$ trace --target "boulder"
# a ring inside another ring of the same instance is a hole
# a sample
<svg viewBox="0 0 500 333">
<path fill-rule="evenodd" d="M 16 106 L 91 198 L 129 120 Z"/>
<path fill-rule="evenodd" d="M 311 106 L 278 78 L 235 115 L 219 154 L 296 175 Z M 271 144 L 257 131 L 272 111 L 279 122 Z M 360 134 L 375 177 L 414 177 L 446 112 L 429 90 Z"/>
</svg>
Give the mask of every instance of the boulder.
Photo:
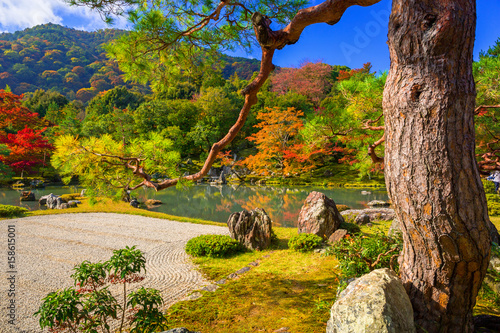
<svg viewBox="0 0 500 333">
<path fill-rule="evenodd" d="M 328 242 L 331 244 L 333 244 L 339 241 L 345 237 L 348 233 L 348 231 L 344 229 L 338 229 L 329 237 Z"/>
<path fill-rule="evenodd" d="M 162 204 L 162 201 L 154 199 L 149 199 L 145 201 L 145 203 L 147 206 L 151 206 L 158 205 Z"/>
<path fill-rule="evenodd" d="M 334 201 L 322 193 L 314 191 L 307 196 L 304 204 L 301 209 L 298 221 L 298 233 L 310 233 L 318 235 L 324 239 L 328 239 L 338 228 L 344 220 L 342 216 L 337 209 Z"/>
<path fill-rule="evenodd" d="M 60 205 L 64 203 L 66 203 L 61 197 L 50 193 L 49 195 L 43 196 L 39 199 L 40 206 L 41 205 L 46 205 L 48 209 L 59 209 Z"/>
<path fill-rule="evenodd" d="M 139 203 L 136 198 L 133 198 L 130 202 L 129 204 L 131 204 L 129 205 L 135 208 L 138 208 L 139 207 Z"/>
<path fill-rule="evenodd" d="M 341 214 L 346 221 L 346 222 L 355 223 L 356 218 L 361 214 L 365 214 L 369 216 L 371 222 L 382 220 L 394 220 L 395 216 L 394 210 L 390 208 L 367 208 L 369 209 L 356 210 L 350 209 L 352 210 L 346 210 L 341 212 Z"/>
<path fill-rule="evenodd" d="M 20 201 L 36 201 L 35 194 L 33 192 L 29 191 L 22 191 L 20 197 Z"/>
<path fill-rule="evenodd" d="M 372 193 L 369 191 L 363 191 L 365 190 L 361 191 L 361 194 L 364 195 L 369 195 Z"/>
<path fill-rule="evenodd" d="M 410 333 L 417 332 L 414 325 L 412 305 L 401 281 L 393 271 L 386 268 L 382 268 L 371 272 L 351 282 L 345 290 L 341 292 L 331 310 L 331 316 L 327 324 L 326 333 Z"/>
<path fill-rule="evenodd" d="M 393 222 L 392 222 L 388 232 L 388 236 L 395 236 L 399 233 L 401 233 L 401 229 L 399 221 L 396 219 L 394 219 Z"/>
<path fill-rule="evenodd" d="M 390 207 L 391 204 L 388 202 L 383 201 L 379 200 L 374 200 L 367 203 L 367 206 L 371 208 L 377 208 Z"/>
<path fill-rule="evenodd" d="M 494 270 L 498 273 L 500 273 L 500 256 L 497 255 L 495 251 L 491 251 L 489 266 L 488 268 Z"/>
<path fill-rule="evenodd" d="M 257 208 L 250 211 L 245 210 L 231 214 L 227 222 L 229 229 L 232 238 L 237 240 L 248 249 L 255 250 L 262 250 L 270 246 L 271 242 L 272 230 L 272 223 L 270 218 L 262 208 Z"/>
<path fill-rule="evenodd" d="M 370 222 L 370 216 L 364 213 L 361 213 L 355 218 L 354 223 L 358 225 L 362 225 L 369 224 Z"/>
<path fill-rule="evenodd" d="M 59 204 L 57 207 L 57 209 L 67 209 L 71 207 L 68 203 L 62 202 L 64 203 Z"/>
<path fill-rule="evenodd" d="M 86 189 L 83 189 L 80 194 L 80 197 L 85 197 L 86 191 Z"/>
<path fill-rule="evenodd" d="M 69 200 L 71 201 L 67 201 L 69 202 L 67 203 L 70 208 L 76 208 L 80 203 L 81 205 L 81 201 L 77 200 Z"/>
</svg>

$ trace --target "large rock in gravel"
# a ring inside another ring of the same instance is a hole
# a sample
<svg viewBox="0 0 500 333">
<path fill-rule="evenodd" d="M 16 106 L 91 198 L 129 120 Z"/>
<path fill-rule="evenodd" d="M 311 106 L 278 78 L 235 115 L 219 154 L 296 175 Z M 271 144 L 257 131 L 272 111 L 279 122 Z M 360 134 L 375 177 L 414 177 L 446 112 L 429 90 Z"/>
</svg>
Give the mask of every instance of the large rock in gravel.
<svg viewBox="0 0 500 333">
<path fill-rule="evenodd" d="M 359 215 L 364 214 L 368 215 L 371 222 L 383 220 L 393 220 L 395 217 L 395 213 L 393 209 L 387 208 L 367 208 L 369 209 L 355 210 L 346 210 L 340 213 L 346 221 L 346 222 L 355 223 L 356 219 Z"/>
<path fill-rule="evenodd" d="M 342 216 L 337 209 L 334 201 L 322 193 L 313 191 L 309 195 L 306 199 L 304 204 L 301 209 L 298 221 L 298 233 L 310 233 L 318 235 L 324 239 L 328 239 L 338 228 L 344 220 Z"/>
<path fill-rule="evenodd" d="M 351 282 L 345 290 L 341 292 L 331 310 L 331 317 L 327 324 L 326 333 L 411 333 L 416 332 L 414 324 L 412 304 L 400 280 L 392 270 L 384 268 L 373 271 Z"/>
<path fill-rule="evenodd" d="M 227 222 L 229 229 L 232 238 L 237 240 L 248 249 L 255 250 L 262 250 L 270 246 L 271 242 L 272 228 L 272 223 L 270 218 L 262 208 L 257 208 L 250 211 L 245 210 L 231 214 Z"/>
</svg>

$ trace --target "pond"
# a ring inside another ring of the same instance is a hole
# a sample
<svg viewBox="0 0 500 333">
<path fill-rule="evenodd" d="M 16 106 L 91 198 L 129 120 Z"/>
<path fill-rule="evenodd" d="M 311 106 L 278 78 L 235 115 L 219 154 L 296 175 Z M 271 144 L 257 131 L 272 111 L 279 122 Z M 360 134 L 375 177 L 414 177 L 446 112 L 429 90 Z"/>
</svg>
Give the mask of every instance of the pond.
<svg viewBox="0 0 500 333">
<path fill-rule="evenodd" d="M 215 186 L 205 185 L 198 185 L 180 189 L 170 188 L 157 192 L 151 189 L 138 189 L 131 194 L 141 202 L 150 199 L 162 200 L 163 204 L 155 207 L 148 208 L 148 210 L 160 212 L 176 216 L 191 217 L 226 223 L 231 213 L 245 209 L 249 210 L 258 207 L 263 208 L 268 214 L 276 226 L 296 227 L 300 210 L 306 198 L 311 191 L 318 191 L 323 193 L 339 204 L 347 205 L 352 208 L 365 208 L 368 202 L 374 200 L 388 200 L 387 193 L 384 189 L 370 189 L 328 188 L 308 186 L 254 186 L 222 185 Z M 38 202 L 19 202 L 19 192 L 11 189 L 0 189 L 0 204 L 21 205 L 29 209 L 39 209 Z M 41 196 L 50 193 L 59 194 L 80 192 L 81 188 L 71 187 L 45 187 L 47 188 L 34 190 L 37 199 Z M 370 194 L 362 194 L 363 190 Z"/>
</svg>

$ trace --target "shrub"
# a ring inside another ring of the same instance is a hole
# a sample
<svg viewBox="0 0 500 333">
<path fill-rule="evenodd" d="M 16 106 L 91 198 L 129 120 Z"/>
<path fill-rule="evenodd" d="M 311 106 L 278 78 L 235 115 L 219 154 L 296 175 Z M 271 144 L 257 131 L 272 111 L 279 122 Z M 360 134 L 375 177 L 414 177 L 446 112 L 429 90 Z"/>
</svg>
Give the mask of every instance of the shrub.
<svg viewBox="0 0 500 333">
<path fill-rule="evenodd" d="M 6 217 L 21 216 L 25 214 L 28 210 L 25 208 L 16 206 L 6 205 L 1 205 L 0 203 L 0 217 Z"/>
<path fill-rule="evenodd" d="M 485 193 L 488 194 L 494 194 L 495 192 L 495 187 L 493 182 L 491 181 L 485 180 L 487 179 L 482 179 L 482 181 Z"/>
<path fill-rule="evenodd" d="M 191 239 L 188 241 L 185 248 L 187 253 L 193 256 L 200 257 L 204 256 L 217 258 L 218 257 L 226 257 L 237 253 L 243 250 L 242 245 L 237 241 L 228 236 L 224 235 L 202 235 Z"/>
<path fill-rule="evenodd" d="M 301 233 L 290 238 L 288 243 L 288 247 L 293 250 L 300 252 L 307 252 L 312 250 L 317 247 L 318 247 L 322 244 L 323 240 L 321 237 L 314 234 L 306 233 Z"/>
<path fill-rule="evenodd" d="M 339 227 L 339 229 L 343 229 L 347 230 L 350 235 L 352 235 L 360 233 L 361 231 L 360 227 L 354 223 L 342 222 Z"/>
<path fill-rule="evenodd" d="M 382 233 L 378 233 L 371 236 L 358 235 L 353 237 L 347 237 L 336 243 L 332 247 L 327 250 L 327 255 L 335 255 L 339 262 L 339 267 L 341 271 L 343 280 L 340 287 L 345 287 L 345 281 L 351 278 L 355 278 L 368 273 L 373 270 L 386 267 L 392 269 L 397 273 L 399 270 L 397 259 L 402 248 L 402 239 L 400 235 L 392 236 L 387 236 Z"/>
<path fill-rule="evenodd" d="M 145 259 L 141 250 L 136 250 L 135 247 L 113 251 L 113 256 L 106 262 L 92 263 L 86 260 L 74 268 L 75 273 L 71 275 L 77 289 L 72 287 L 47 294 L 35 315 L 39 316 L 39 324 L 42 329 L 47 328 L 52 332 L 65 331 L 94 333 L 99 331 L 106 332 L 115 332 L 110 329 L 110 319 L 120 320 L 120 327 L 117 332 L 122 332 L 126 325 L 130 325 L 130 332 L 151 332 L 167 329 L 166 318 L 159 309 L 163 302 L 158 290 L 142 288 L 125 295 L 126 284 L 141 281 L 145 278 L 140 273 L 145 270 Z M 123 290 L 123 303 L 118 301 L 105 284 L 123 284 L 123 288 L 117 290 Z"/>
</svg>

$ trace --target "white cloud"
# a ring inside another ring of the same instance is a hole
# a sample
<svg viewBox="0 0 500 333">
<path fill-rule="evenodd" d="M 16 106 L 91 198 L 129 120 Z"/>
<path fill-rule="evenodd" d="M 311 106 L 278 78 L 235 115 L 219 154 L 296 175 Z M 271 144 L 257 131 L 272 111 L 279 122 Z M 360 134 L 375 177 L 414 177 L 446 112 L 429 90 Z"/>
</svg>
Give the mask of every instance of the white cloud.
<svg viewBox="0 0 500 333">
<path fill-rule="evenodd" d="M 61 24 L 79 29 L 88 30 L 95 30 L 108 27 L 102 20 L 99 14 L 85 7 L 74 6 L 70 6 L 62 0 L 0 0 L 0 30 L 7 30 L 11 32 L 41 24 L 50 23 Z M 117 18 L 113 27 L 122 28 L 127 27 L 127 22 L 125 18 Z"/>
</svg>

